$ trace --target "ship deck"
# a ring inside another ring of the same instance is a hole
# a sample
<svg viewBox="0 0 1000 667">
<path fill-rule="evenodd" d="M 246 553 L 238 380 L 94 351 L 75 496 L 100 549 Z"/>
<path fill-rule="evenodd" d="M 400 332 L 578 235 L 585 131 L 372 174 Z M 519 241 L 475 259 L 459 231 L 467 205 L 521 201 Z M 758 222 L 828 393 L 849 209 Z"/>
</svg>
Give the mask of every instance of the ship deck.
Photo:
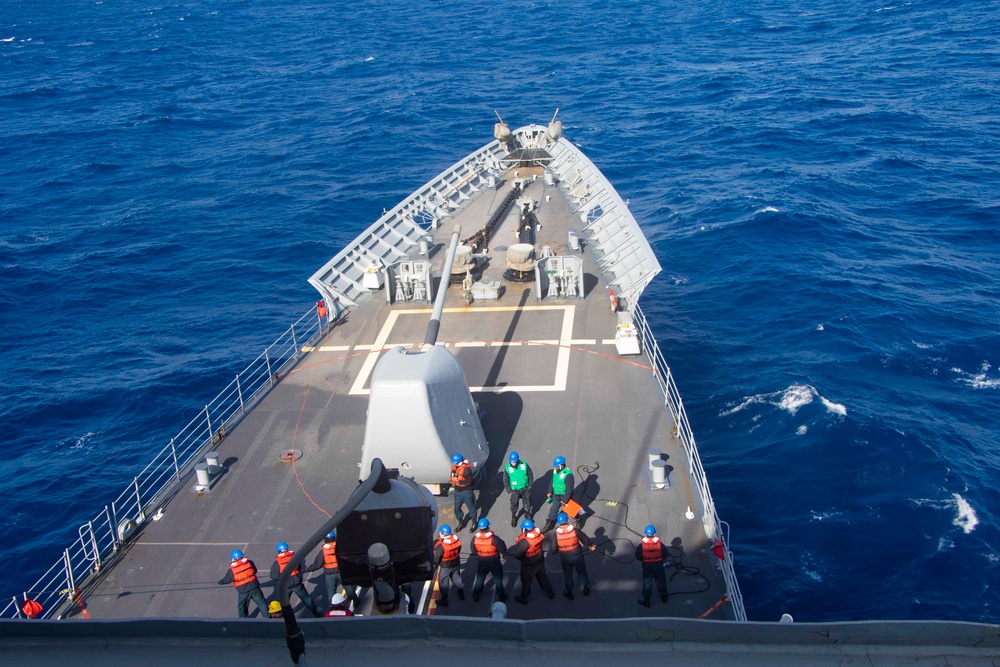
<svg viewBox="0 0 1000 667">
<path fill-rule="evenodd" d="M 584 259 L 586 298 L 537 300 L 533 285 L 504 282 L 504 246 L 513 243 L 517 206 L 493 234 L 491 261 L 481 280 L 499 280 L 504 288 L 499 300 L 466 304 L 460 286 L 450 286 L 438 341 L 454 353 L 484 414 L 483 425 L 491 450 L 478 500 L 481 516 L 488 516 L 498 534 L 511 546 L 516 539 L 499 470 L 513 449 L 530 464 L 536 477 L 532 495 L 536 522 L 544 523 L 548 507 L 544 502 L 553 456 L 563 455 L 576 475 L 575 499 L 589 511 L 581 526 L 599 547 L 585 557 L 593 587 L 589 597 L 547 599 L 535 584 L 528 605 L 517 604 L 519 562 L 510 557 L 504 565 L 510 618 L 602 618 L 655 616 L 723 618 L 729 605 L 715 605 L 727 592 L 701 520 L 684 518 L 689 507 L 700 518 L 704 510 L 689 478 L 687 455 L 673 435 L 674 424 L 647 356 L 619 356 L 613 343 L 617 320 L 590 249 L 575 253 L 567 249 L 567 231 L 581 226 L 559 189 L 536 179 L 523 194 L 539 201 L 537 248 L 548 245 L 556 255 L 577 254 Z M 236 592 L 216 582 L 227 572 L 230 549 L 241 548 L 258 566 L 265 595 L 271 600 L 274 584 L 267 575 L 279 540 L 298 546 L 347 500 L 358 481 L 371 371 L 384 349 L 423 342 L 430 304 L 386 304 L 384 293 L 378 292 L 337 323 L 216 447 L 226 471 L 208 493 L 197 493 L 190 478 L 163 504 L 162 518 L 145 522 L 112 563 L 83 583 L 81 594 L 90 618 L 229 618 L 235 616 Z M 633 553 L 644 525 L 654 523 L 678 563 L 667 570 L 670 598 L 664 605 L 655 593 L 651 610 L 637 605 L 642 575 Z M 494 596 L 489 582 L 480 603 L 452 597 L 448 608 L 435 607 L 433 582 L 418 592 L 421 614 L 487 616 Z M 467 237 L 482 226 L 512 186 L 506 181 L 487 191 L 453 217 Z M 652 489 L 645 470 L 652 447 L 662 449 L 670 467 L 669 488 Z M 438 276 L 453 223 L 448 219 L 435 233 L 431 261 Z M 307 574 L 306 586 L 322 610 L 328 598 L 321 571 Z M 545 567 L 558 594 L 563 580 L 558 556 L 549 556 Z M 439 523 L 455 524 L 451 497 L 439 498 Z M 302 457 L 290 463 L 280 456 L 288 450 L 300 450 Z M 464 571 L 466 590 L 471 589 L 474 567 Z M 468 553 L 469 533 L 463 532 L 463 561 Z"/>
</svg>

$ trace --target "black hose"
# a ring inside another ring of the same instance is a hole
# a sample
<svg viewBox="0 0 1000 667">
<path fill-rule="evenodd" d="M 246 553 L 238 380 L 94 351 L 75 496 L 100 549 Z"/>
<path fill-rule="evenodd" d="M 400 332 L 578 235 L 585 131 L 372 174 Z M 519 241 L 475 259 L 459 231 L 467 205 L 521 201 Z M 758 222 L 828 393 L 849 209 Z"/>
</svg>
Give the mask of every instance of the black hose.
<svg viewBox="0 0 1000 667">
<path fill-rule="evenodd" d="M 291 575 L 303 562 L 308 554 L 322 541 L 326 534 L 333 530 L 356 509 L 381 480 L 383 484 L 388 482 L 386 469 L 380 459 L 376 458 L 372 461 L 371 472 L 367 479 L 356 488 L 344 506 L 324 523 L 322 527 L 304 542 L 302 546 L 282 570 L 277 582 L 277 599 L 281 605 L 282 613 L 286 628 L 286 641 L 293 663 L 298 665 L 300 657 L 305 653 L 305 639 L 289 602 L 289 580 Z"/>
</svg>

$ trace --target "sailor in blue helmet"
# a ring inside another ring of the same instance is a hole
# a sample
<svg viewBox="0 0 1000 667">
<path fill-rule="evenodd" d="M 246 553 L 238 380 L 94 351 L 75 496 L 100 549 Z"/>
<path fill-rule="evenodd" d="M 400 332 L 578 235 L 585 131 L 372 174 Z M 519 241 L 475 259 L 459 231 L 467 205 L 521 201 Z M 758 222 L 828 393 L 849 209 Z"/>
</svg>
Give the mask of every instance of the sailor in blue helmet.
<svg viewBox="0 0 1000 667">
<path fill-rule="evenodd" d="M 330 600 L 336 594 L 340 593 L 342 587 L 346 595 L 346 599 L 357 607 L 358 601 L 356 586 L 343 585 L 336 553 L 336 531 L 331 531 L 325 536 L 323 546 L 314 559 L 310 566 L 306 571 L 311 572 L 323 569 L 326 589 L 325 599 Z"/>
<path fill-rule="evenodd" d="M 473 600 L 478 602 L 484 586 L 486 574 L 492 574 L 499 600 L 504 603 L 508 598 L 503 585 L 503 569 L 500 554 L 506 552 L 507 547 L 503 540 L 493 533 L 488 518 L 481 518 L 477 524 L 470 555 L 475 555 L 477 559 L 477 570 L 474 582 L 472 594 Z"/>
<path fill-rule="evenodd" d="M 514 549 L 514 555 L 520 562 L 521 594 L 515 597 L 516 601 L 522 604 L 527 604 L 531 589 L 531 580 L 535 578 L 551 600 L 556 596 L 545 572 L 543 546 L 545 538 L 542 532 L 535 527 L 534 522 L 530 519 L 524 519 L 521 523 L 521 533 L 518 537 Z"/>
<path fill-rule="evenodd" d="M 467 521 L 472 523 L 471 532 L 476 532 L 476 501 L 473 487 L 475 482 L 472 467 L 467 459 L 460 453 L 455 453 L 451 458 L 452 463 L 450 477 L 450 483 L 454 490 L 454 511 L 459 531 L 467 525 Z M 463 504 L 469 512 L 468 518 L 463 514 L 462 509 Z"/>
<path fill-rule="evenodd" d="M 314 602 L 307 592 L 302 582 L 302 572 L 300 566 L 296 566 L 289 579 L 289 593 L 295 593 L 301 600 L 309 612 L 315 617 L 322 616 Z M 270 568 L 270 576 L 276 582 L 286 565 L 291 561 L 295 554 L 284 541 L 276 544 L 276 557 Z"/>
<path fill-rule="evenodd" d="M 638 600 L 639 604 L 645 607 L 651 607 L 650 598 L 654 580 L 662 601 L 665 603 L 669 600 L 664 566 L 668 555 L 667 547 L 660 540 L 653 525 L 647 525 L 640 543 L 635 552 L 635 558 L 642 563 L 642 597 Z"/>
<path fill-rule="evenodd" d="M 564 577 L 564 596 L 570 600 L 574 600 L 574 570 L 576 571 L 584 596 L 590 595 L 590 582 L 584 558 L 584 547 L 593 552 L 596 548 L 589 537 L 570 523 L 568 515 L 561 511 L 556 518 L 557 526 L 554 532 L 549 534 L 549 553 L 559 553 Z"/>
<path fill-rule="evenodd" d="M 435 605 L 439 607 L 447 607 L 449 603 L 448 599 L 451 586 L 455 587 L 459 600 L 465 600 L 464 585 L 461 577 L 460 562 L 461 541 L 459 537 L 453 533 L 452 528 L 447 525 L 442 525 L 439 530 L 439 537 L 434 546 L 434 563 L 440 567 L 438 577 L 440 596 Z"/>
<path fill-rule="evenodd" d="M 541 532 L 547 533 L 555 527 L 555 518 L 562 509 L 562 505 L 571 499 L 574 488 L 574 479 L 572 471 L 566 465 L 566 459 L 562 456 L 555 456 L 553 463 L 553 472 L 548 491 L 548 502 L 550 506 L 545 526 Z"/>
<path fill-rule="evenodd" d="M 527 462 L 520 460 L 518 452 L 512 451 L 509 455 L 509 460 L 503 469 L 504 486 L 510 497 L 511 521 L 511 528 L 516 526 L 519 513 L 518 505 L 522 505 L 526 518 L 532 518 L 532 510 L 530 501 L 531 487 L 534 480 L 532 471 Z"/>
<path fill-rule="evenodd" d="M 268 608 L 256 575 L 257 569 L 254 563 L 244 555 L 241 550 L 236 549 L 231 552 L 231 562 L 225 576 L 219 581 L 219 585 L 233 584 L 238 593 L 237 607 L 239 618 L 248 618 L 249 600 L 253 600 L 259 609 L 261 618 L 269 618 Z"/>
</svg>

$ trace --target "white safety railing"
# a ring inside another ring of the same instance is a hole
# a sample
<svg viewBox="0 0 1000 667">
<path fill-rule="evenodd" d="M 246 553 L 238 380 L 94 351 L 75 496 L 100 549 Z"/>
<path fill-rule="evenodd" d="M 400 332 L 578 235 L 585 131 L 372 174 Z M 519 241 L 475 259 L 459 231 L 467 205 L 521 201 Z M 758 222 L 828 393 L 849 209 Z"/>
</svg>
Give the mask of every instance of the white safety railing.
<svg viewBox="0 0 1000 667">
<path fill-rule="evenodd" d="M 63 551 L 58 560 L 26 591 L 12 597 L 0 611 L 0 618 L 22 618 L 26 616 L 23 610 L 25 601 L 32 600 L 43 606 L 39 618 L 62 617 L 70 607 L 64 605 L 76 601 L 81 585 L 88 576 L 100 572 L 116 555 L 127 540 L 146 519 L 147 511 L 155 508 L 178 489 L 203 454 L 219 442 L 270 390 L 305 354 L 304 348 L 315 343 L 332 325 L 319 318 L 315 309 L 310 309 L 242 371 L 154 456 L 151 462 L 139 472 L 118 496 L 78 529 L 78 538 Z"/>
<path fill-rule="evenodd" d="M 727 590 L 728 600 L 732 606 L 735 620 L 747 621 L 742 596 L 735 573 L 729 539 L 728 525 L 719 520 L 689 422 L 677 387 L 669 367 L 665 361 L 649 325 L 639 306 L 635 304 L 633 312 L 633 321 L 641 336 L 642 349 L 653 366 L 656 379 L 664 396 L 665 405 L 672 415 L 675 427 L 675 434 L 686 454 L 689 475 L 693 481 L 704 511 L 703 520 L 707 536 L 712 540 L 722 540 L 725 556 L 720 563 Z"/>
</svg>

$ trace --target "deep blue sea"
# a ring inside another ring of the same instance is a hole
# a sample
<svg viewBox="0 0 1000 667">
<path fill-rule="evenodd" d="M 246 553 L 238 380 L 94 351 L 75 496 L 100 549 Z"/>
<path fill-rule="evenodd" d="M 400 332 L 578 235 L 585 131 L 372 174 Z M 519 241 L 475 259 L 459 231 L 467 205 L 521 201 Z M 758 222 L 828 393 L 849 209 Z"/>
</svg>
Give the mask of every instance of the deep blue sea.
<svg viewBox="0 0 1000 667">
<path fill-rule="evenodd" d="M 494 108 L 513 126 L 546 122 L 558 106 L 568 140 L 580 145 L 630 203 L 665 269 L 641 299 L 681 388 L 720 514 L 732 526 L 732 546 L 749 617 L 754 620 L 912 619 L 1000 620 L 1000 9 L 982 0 L 770 0 L 468 3 L 100 0 L 4 1 L 0 9 L 0 560 L 8 565 L 0 596 L 25 589 L 60 556 L 81 523 L 96 514 L 225 384 L 318 298 L 305 279 L 388 208 L 450 164 L 491 140 Z"/>
</svg>

